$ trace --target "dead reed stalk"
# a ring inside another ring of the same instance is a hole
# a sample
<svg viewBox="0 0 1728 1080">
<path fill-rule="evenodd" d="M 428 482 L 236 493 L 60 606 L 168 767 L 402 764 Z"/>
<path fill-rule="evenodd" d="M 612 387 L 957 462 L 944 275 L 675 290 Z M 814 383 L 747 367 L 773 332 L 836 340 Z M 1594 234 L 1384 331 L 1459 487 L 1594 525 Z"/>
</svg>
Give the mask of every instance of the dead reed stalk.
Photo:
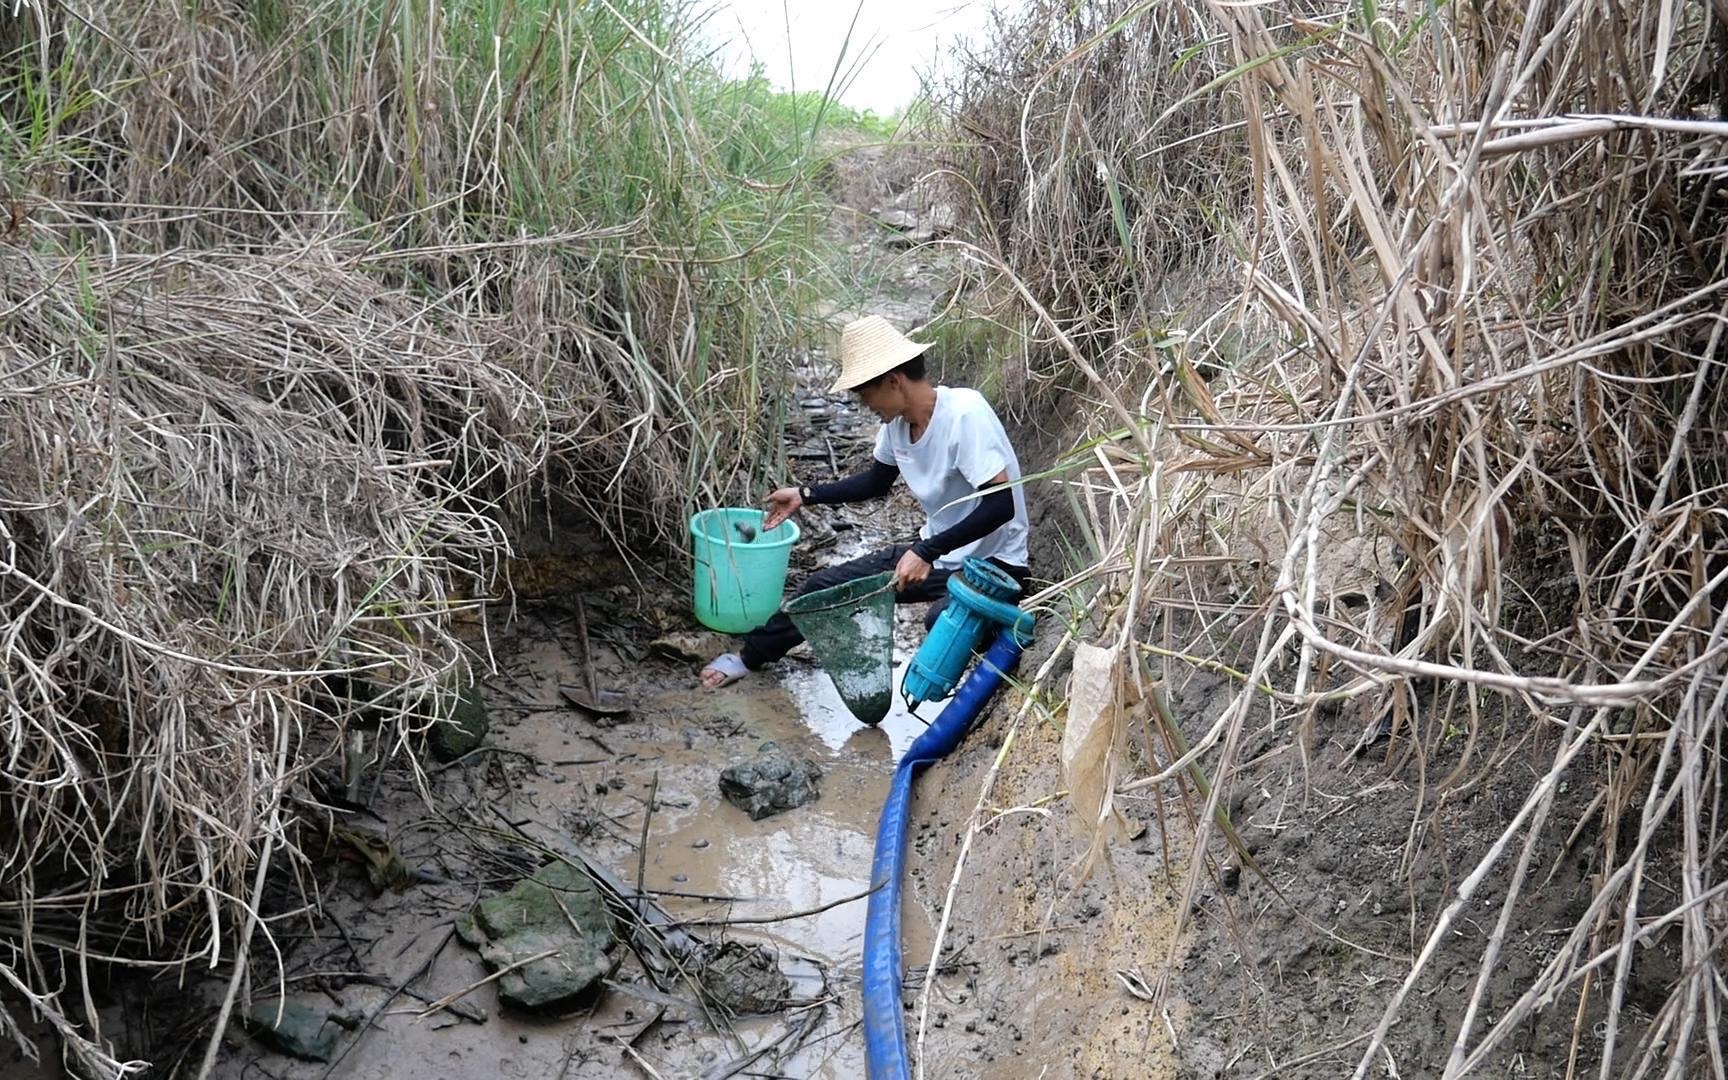
<svg viewBox="0 0 1728 1080">
<path fill-rule="evenodd" d="M 1215 781 L 1199 815 L 1187 892 L 1193 895 L 1250 724 L 1304 743 L 1317 708 L 1358 707 L 1366 741 L 1391 733 L 1395 772 L 1413 755 L 1451 763 L 1442 790 L 1478 777 L 1503 748 L 1483 722 L 1489 695 L 1557 739 L 1502 833 L 1462 877 L 1361 1051 L 1358 1079 L 1385 1058 L 1384 1038 L 1464 909 L 1493 897 L 1499 907 L 1444 1074 L 1478 1071 L 1533 1012 L 1567 1002 L 1574 1060 L 1608 1075 L 1722 1075 L 1728 824 L 1722 817 L 1723 704 L 1728 691 L 1728 405 L 1719 347 L 1728 307 L 1723 13 L 1705 5 L 1363 5 L 1115 3 L 1034 10 L 971 58 L 946 100 L 950 120 L 973 141 L 952 164 L 976 198 L 985 248 L 1018 285 L 997 299 L 1037 325 L 1030 380 L 1140 403 L 1132 418 L 1101 408 L 1064 480 L 1097 563 L 1082 589 L 1109 596 L 1086 635 L 1106 646 L 1133 639 L 1159 659 L 1135 675 L 1166 679 L 1184 659 L 1240 673 L 1239 691 L 1184 753 L 1124 788 L 1159 784 L 1200 760 Z M 1590 761 L 1603 777 L 1600 870 L 1591 907 L 1514 1003 L 1486 999 L 1557 791 Z M 1629 1028 L 1622 1000 L 1640 943 L 1676 933 L 1681 964 L 1661 1009 Z M 1418 687 L 1440 685 L 1454 697 L 1453 712 L 1418 708 Z"/>
</svg>

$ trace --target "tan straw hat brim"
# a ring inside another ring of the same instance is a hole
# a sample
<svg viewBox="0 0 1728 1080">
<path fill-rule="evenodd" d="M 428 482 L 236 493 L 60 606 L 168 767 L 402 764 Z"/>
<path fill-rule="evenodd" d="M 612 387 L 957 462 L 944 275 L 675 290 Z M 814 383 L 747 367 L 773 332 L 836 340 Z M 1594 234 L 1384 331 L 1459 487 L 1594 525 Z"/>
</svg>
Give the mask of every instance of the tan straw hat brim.
<svg viewBox="0 0 1728 1080">
<path fill-rule="evenodd" d="M 893 370 L 924 353 L 933 344 L 916 342 L 905 337 L 885 318 L 873 314 L 847 324 L 842 331 L 839 353 L 841 372 L 830 391 L 836 393 L 849 391 Z"/>
</svg>

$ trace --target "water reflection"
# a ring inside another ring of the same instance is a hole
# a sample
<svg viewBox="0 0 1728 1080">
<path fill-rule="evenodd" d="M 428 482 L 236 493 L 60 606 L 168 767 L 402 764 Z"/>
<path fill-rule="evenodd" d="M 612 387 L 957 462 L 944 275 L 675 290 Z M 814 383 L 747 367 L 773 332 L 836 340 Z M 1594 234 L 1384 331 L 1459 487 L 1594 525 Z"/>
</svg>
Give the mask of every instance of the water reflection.
<svg viewBox="0 0 1728 1080">
<path fill-rule="evenodd" d="M 790 660 L 782 666 L 782 684 L 798 706 L 799 712 L 812 732 L 835 753 L 858 754 L 867 759 L 887 758 L 887 763 L 897 762 L 909 746 L 940 713 L 944 703 L 927 703 L 920 706 L 921 718 L 907 710 L 900 688 L 907 661 L 907 656 L 897 655 L 893 676 L 895 691 L 893 705 L 881 724 L 873 729 L 858 722 L 846 707 L 830 677 L 812 662 Z M 882 741 L 873 737 L 872 732 L 885 736 L 889 754 L 881 754 Z"/>
</svg>

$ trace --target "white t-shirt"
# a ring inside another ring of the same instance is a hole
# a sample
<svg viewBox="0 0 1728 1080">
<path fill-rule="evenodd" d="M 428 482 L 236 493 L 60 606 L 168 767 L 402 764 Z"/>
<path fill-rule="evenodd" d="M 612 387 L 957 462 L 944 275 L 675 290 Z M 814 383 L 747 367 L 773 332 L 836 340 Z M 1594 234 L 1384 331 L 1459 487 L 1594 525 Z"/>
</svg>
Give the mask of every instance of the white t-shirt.
<svg viewBox="0 0 1728 1080">
<path fill-rule="evenodd" d="M 881 426 L 874 450 L 876 461 L 896 466 L 928 517 L 920 538 L 928 538 L 961 522 L 978 507 L 975 490 L 1006 470 L 1010 482 L 1021 479 L 1020 465 L 999 419 L 985 398 L 974 389 L 937 386 L 935 407 L 929 425 L 916 442 L 911 441 L 908 421 L 901 417 Z M 1028 519 L 1022 487 L 1017 484 L 1010 488 L 1014 507 L 1014 517 L 988 535 L 938 558 L 938 568 L 957 569 L 966 557 L 994 558 L 1018 567 L 1028 566 Z"/>
</svg>

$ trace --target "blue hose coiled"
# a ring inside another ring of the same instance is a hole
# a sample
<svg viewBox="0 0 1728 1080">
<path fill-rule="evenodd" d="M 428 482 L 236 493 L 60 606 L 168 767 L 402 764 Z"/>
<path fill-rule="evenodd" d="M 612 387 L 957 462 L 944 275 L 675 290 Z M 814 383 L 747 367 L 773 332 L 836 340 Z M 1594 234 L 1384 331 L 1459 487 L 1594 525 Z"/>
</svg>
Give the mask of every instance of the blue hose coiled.
<svg viewBox="0 0 1728 1080">
<path fill-rule="evenodd" d="M 863 1019 L 868 1077 L 872 1080 L 902 1080 L 910 1076 L 902 1013 L 901 884 L 913 773 L 954 750 L 1020 659 L 1023 648 L 1018 625 L 1003 630 L 934 722 L 912 743 L 896 768 L 878 825 L 867 910 L 863 951 Z"/>
</svg>

